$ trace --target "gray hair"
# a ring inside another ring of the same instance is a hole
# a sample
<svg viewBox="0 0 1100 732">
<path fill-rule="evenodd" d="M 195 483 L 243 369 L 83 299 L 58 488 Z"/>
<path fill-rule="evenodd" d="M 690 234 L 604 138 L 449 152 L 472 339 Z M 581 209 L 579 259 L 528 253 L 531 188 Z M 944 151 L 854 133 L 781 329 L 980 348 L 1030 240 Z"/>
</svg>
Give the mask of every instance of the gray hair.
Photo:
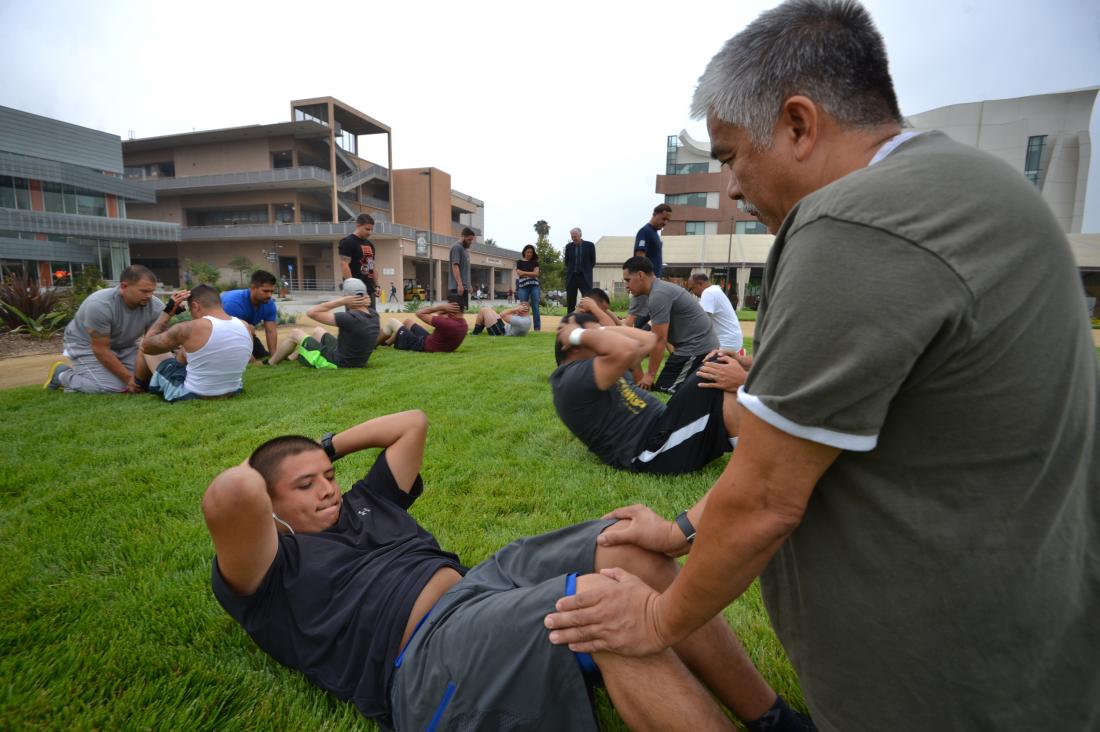
<svg viewBox="0 0 1100 732">
<path fill-rule="evenodd" d="M 579 235 L 582 235 L 582 230 L 578 227 L 576 227 L 570 230 L 570 234 L 574 233 L 574 232 Z"/>
<path fill-rule="evenodd" d="M 695 120 L 713 113 L 719 120 L 747 130 L 756 146 L 769 147 L 773 129 L 784 101 L 795 95 L 806 95 L 839 122 L 858 128 L 903 121 L 890 75 L 884 42 L 867 11 L 855 0 L 790 0 L 764 13 L 729 41 L 711 60 L 699 80 L 690 111 Z"/>
</svg>

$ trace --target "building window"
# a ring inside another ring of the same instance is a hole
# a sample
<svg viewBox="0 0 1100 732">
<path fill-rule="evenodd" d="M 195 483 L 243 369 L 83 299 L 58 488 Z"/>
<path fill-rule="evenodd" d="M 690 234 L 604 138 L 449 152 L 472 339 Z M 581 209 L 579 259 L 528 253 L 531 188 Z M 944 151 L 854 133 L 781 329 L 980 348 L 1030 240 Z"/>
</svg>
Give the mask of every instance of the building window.
<svg viewBox="0 0 1100 732">
<path fill-rule="evenodd" d="M 276 223 L 281 223 L 286 224 L 293 223 L 294 214 L 293 213 L 293 204 L 289 203 L 282 203 L 280 204 L 275 204 L 275 219 Z"/>
<path fill-rule="evenodd" d="M 685 235 L 701 235 L 705 234 L 705 226 L 706 222 L 700 221 L 688 221 L 685 225 Z"/>
<path fill-rule="evenodd" d="M 289 150 L 284 151 L 277 151 L 272 153 L 273 169 L 289 168 L 293 166 L 293 153 Z"/>
<path fill-rule="evenodd" d="M 679 141 L 677 135 L 670 135 L 667 139 L 666 162 L 666 174 L 671 175 L 676 164 L 677 155 L 677 151 L 679 147 Z"/>
<path fill-rule="evenodd" d="M 709 172 L 709 163 L 705 162 L 698 162 L 694 163 L 674 164 L 668 167 L 668 175 L 680 175 L 698 173 L 705 173 Z"/>
<path fill-rule="evenodd" d="M 24 178 L 5 176 L 0 176 L 0 207 L 27 210 L 31 208 L 28 180 Z"/>
<path fill-rule="evenodd" d="M 95 193 L 77 191 L 76 196 L 76 203 L 77 213 L 82 215 L 101 216 L 106 217 L 106 204 L 104 195 Z"/>
<path fill-rule="evenodd" d="M 1046 135 L 1030 136 L 1028 142 L 1024 174 L 1037 188 L 1040 184 L 1041 163 L 1043 151 L 1047 137 Z"/>
<path fill-rule="evenodd" d="M 124 171 L 124 177 L 131 179 L 153 179 L 171 177 L 175 176 L 174 161 L 162 161 L 143 165 L 129 166 L 125 166 Z"/>
<path fill-rule="evenodd" d="M 186 217 L 188 226 L 220 226 L 250 224 L 268 224 L 268 215 L 266 207 L 260 208 L 212 210 L 189 210 Z"/>
<path fill-rule="evenodd" d="M 703 192 L 695 192 L 682 194 L 666 195 L 665 202 L 671 205 L 682 205 L 700 207 L 707 207 L 707 193 Z"/>
<path fill-rule="evenodd" d="M 764 224 L 758 221 L 737 221 L 735 224 L 735 234 L 767 234 L 767 230 Z"/>
<path fill-rule="evenodd" d="M 303 208 L 301 211 L 301 222 L 326 222 L 329 220 L 327 216 L 319 211 Z"/>
</svg>

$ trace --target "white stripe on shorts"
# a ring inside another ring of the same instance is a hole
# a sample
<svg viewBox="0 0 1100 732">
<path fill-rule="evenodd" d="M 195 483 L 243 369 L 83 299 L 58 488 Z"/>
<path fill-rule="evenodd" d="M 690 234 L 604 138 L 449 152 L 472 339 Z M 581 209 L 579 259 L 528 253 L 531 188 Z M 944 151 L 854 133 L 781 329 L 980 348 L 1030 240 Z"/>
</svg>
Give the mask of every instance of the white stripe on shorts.
<svg viewBox="0 0 1100 732">
<path fill-rule="evenodd" d="M 711 415 L 707 414 L 680 428 L 671 433 L 665 443 L 655 451 L 646 450 L 634 459 L 639 462 L 648 463 L 661 454 L 677 447 L 697 434 L 706 430 Z"/>
</svg>

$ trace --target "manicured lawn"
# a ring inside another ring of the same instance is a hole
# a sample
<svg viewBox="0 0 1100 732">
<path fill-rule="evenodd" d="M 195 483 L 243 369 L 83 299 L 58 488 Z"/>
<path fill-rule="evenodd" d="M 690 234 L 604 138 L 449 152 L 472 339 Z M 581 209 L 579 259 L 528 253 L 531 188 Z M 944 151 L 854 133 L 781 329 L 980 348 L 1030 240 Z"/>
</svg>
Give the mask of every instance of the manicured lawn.
<svg viewBox="0 0 1100 732">
<path fill-rule="evenodd" d="M 97 397 L 21 388 L 0 393 L 2 471 L 0 486 L 0 729 L 373 729 L 351 705 L 339 702 L 264 656 L 217 604 L 208 588 L 212 549 L 198 505 L 207 482 L 219 469 L 242 460 L 259 441 L 285 432 L 317 436 L 382 413 L 421 407 L 431 418 L 424 473 L 426 490 L 412 513 L 471 566 L 512 539 L 598 516 L 615 506 L 642 501 L 668 517 L 693 503 L 722 471 L 722 460 L 697 474 L 672 478 L 634 476 L 604 468 L 562 427 L 553 410 L 546 378 L 553 365 L 551 333 L 520 339 L 469 338 L 458 353 L 437 355 L 379 351 L 365 371 L 316 372 L 293 365 L 247 371 L 245 396 L 233 400 L 166 405 L 151 397 Z M 755 587 L 726 614 L 768 680 L 796 706 L 803 706 L 797 681 L 770 628 Z M 338 463 L 338 478 L 346 488 L 367 469 L 373 456 L 358 455 Z M 604 699 L 600 709 L 609 729 L 623 728 Z"/>
</svg>

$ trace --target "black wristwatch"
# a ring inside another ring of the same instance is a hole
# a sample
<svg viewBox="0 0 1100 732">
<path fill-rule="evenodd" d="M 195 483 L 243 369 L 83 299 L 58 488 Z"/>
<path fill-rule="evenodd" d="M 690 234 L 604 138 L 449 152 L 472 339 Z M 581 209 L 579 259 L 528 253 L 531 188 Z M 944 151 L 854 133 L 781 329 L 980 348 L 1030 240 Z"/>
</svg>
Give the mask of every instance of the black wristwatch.
<svg viewBox="0 0 1100 732">
<path fill-rule="evenodd" d="M 337 460 L 339 456 L 337 454 L 333 442 L 334 433 L 328 432 L 323 435 L 321 439 L 321 445 L 329 458 L 333 462 Z"/>
<path fill-rule="evenodd" d="M 696 530 L 687 515 L 688 512 L 685 510 L 676 516 L 675 522 L 684 534 L 686 541 L 690 544 L 692 544 L 696 535 Z"/>
</svg>

